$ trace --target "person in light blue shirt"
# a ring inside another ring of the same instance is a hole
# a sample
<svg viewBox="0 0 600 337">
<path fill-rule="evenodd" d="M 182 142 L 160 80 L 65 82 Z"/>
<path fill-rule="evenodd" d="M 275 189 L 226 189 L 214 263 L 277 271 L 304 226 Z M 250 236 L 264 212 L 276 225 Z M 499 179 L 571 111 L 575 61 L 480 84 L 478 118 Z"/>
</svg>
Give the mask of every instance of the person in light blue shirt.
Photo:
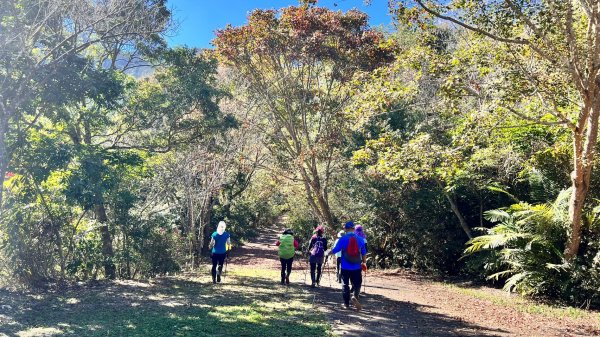
<svg viewBox="0 0 600 337">
<path fill-rule="evenodd" d="M 336 279 L 338 283 L 342 283 L 341 274 L 341 258 L 342 254 L 341 251 L 336 253 L 335 252 L 336 260 Z M 336 241 L 333 243 L 334 248 L 337 244 L 339 240 L 339 238 L 343 237 L 345 234 L 345 232 L 346 231 L 342 230 L 338 232 Z"/>
<path fill-rule="evenodd" d="M 350 221 L 345 223 L 344 227 L 346 234 L 337 241 L 334 248 L 329 251 L 328 254 L 342 253 L 341 260 L 341 272 L 343 296 L 344 304 L 345 308 L 349 308 L 350 300 L 357 310 L 361 310 L 362 306 L 359 300 L 359 295 L 362 282 L 362 270 L 366 270 L 366 248 L 364 240 L 354 233 L 355 227 L 354 222 Z M 350 296 L 350 284 L 352 285 L 353 291 L 353 297 Z"/>
<path fill-rule="evenodd" d="M 224 262 L 226 258 L 227 251 L 231 248 L 230 234 L 225 231 L 226 227 L 226 223 L 224 221 L 220 221 L 218 225 L 217 229 L 211 236 L 211 240 L 209 246 L 212 250 L 211 258 L 212 260 L 212 268 L 211 272 L 213 283 L 221 283 L 221 276 Z M 218 270 L 216 269 L 218 264 Z"/>
</svg>

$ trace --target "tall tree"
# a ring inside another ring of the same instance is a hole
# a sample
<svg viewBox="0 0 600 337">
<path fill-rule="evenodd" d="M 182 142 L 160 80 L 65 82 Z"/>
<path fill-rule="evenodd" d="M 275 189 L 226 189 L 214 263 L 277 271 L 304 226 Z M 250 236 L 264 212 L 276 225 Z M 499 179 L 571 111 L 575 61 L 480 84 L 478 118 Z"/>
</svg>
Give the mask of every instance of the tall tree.
<svg viewBox="0 0 600 337">
<path fill-rule="evenodd" d="M 124 51 L 129 55 L 133 55 L 138 46 L 156 44 L 160 39 L 160 34 L 167 29 L 171 17 L 164 0 L 82 1 L 52 0 L 48 1 L 36 0 L 2 0 L 0 6 L 0 181 L 4 181 L 5 173 L 11 157 L 11 145 L 15 139 L 23 136 L 27 128 L 44 114 L 48 112 L 52 96 L 43 94 L 62 86 L 68 91 L 70 82 L 64 74 L 72 65 L 73 59 L 101 50 L 103 46 L 110 46 L 111 50 L 102 54 L 109 55 L 106 66 L 116 67 L 129 64 L 129 62 L 117 62 Z M 2 205 L 2 193 L 0 193 L 0 205 Z M 57 97 L 64 101 L 64 97 Z"/>
<path fill-rule="evenodd" d="M 565 260 L 570 261 L 577 256 L 581 240 L 583 211 L 590 184 L 593 162 L 597 145 L 600 113 L 600 39 L 600 1 L 595 0 L 577 1 L 552 0 L 548 1 L 527 0 L 523 1 L 504 0 L 484 1 L 440 1 L 417 0 L 398 2 L 395 9 L 401 18 L 424 25 L 430 23 L 432 18 L 440 18 L 474 32 L 481 37 L 494 40 L 502 52 L 502 67 L 505 75 L 497 85 L 498 89 L 493 96 L 499 109 L 511 112 L 522 119 L 552 125 L 562 125 L 572 133 L 573 167 L 571 175 L 572 191 L 569 206 L 570 230 L 568 243 L 564 252 Z"/>
<path fill-rule="evenodd" d="M 240 27 L 228 27 L 218 32 L 214 43 L 218 55 L 223 62 L 237 71 L 243 79 L 248 96 L 255 100 L 258 110 L 263 112 L 262 128 L 267 137 L 267 145 L 278 167 L 290 178 L 303 184 L 307 200 L 319 221 L 333 225 L 335 220 L 329 202 L 329 194 L 331 178 L 337 168 L 340 144 L 347 125 L 343 112 L 352 95 L 349 85 L 357 72 L 375 69 L 391 58 L 390 45 L 385 45 L 382 33 L 369 28 L 366 14 L 356 11 L 342 13 L 314 7 L 290 7 L 279 10 L 255 10 L 249 15 L 247 24 Z"/>
</svg>

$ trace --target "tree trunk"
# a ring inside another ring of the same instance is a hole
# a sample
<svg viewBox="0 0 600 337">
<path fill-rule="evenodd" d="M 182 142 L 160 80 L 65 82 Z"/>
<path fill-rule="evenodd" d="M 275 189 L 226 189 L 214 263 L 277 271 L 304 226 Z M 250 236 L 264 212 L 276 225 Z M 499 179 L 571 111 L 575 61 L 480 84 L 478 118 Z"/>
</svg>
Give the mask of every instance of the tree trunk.
<svg viewBox="0 0 600 337">
<path fill-rule="evenodd" d="M 114 257 L 114 253 L 112 241 L 112 236 L 109 229 L 108 216 L 107 218 L 106 207 L 104 201 L 102 189 L 98 187 L 95 192 L 98 198 L 98 199 L 94 205 L 94 210 L 96 218 L 101 225 L 99 229 L 100 231 L 102 243 L 102 250 L 104 261 L 105 276 L 109 279 L 116 279 L 116 269 L 113 261 Z M 92 145 L 92 136 L 89 121 L 84 121 L 83 124 L 84 128 L 83 139 L 86 145 Z M 100 186 L 102 179 L 99 172 L 94 174 L 92 185 Z M 96 158 L 98 165 L 103 165 L 102 160 L 97 158 Z"/>
<path fill-rule="evenodd" d="M 127 277 L 128 279 L 132 279 L 131 266 L 131 253 L 129 250 L 128 237 L 125 231 L 122 232 L 124 232 L 123 237 L 123 249 L 125 254 L 126 260 L 126 269 Z"/>
<path fill-rule="evenodd" d="M 479 217 L 480 227 L 484 228 L 484 201 L 480 196 L 480 212 Z"/>
<path fill-rule="evenodd" d="M 470 240 L 473 238 L 471 230 L 462 214 L 459 209 L 454 195 L 450 195 L 445 189 L 441 182 L 437 180 L 437 183 L 441 190 L 444 195 L 450 204 L 452 210 L 458 219 L 461 227 Z"/>
<path fill-rule="evenodd" d="M 598 120 L 600 116 L 600 108 L 597 103 L 592 109 L 589 115 L 584 138 L 583 131 L 579 128 L 575 131 L 573 143 L 573 158 L 574 168 L 571 174 L 572 186 L 572 192 L 569 203 L 569 219 L 571 223 L 571 230 L 564 253 L 564 259 L 569 262 L 573 260 L 578 254 L 581 240 L 582 226 L 582 220 L 586 197 L 589 189 L 594 157 L 598 138 Z"/>
<path fill-rule="evenodd" d="M 447 192 L 444 191 L 444 194 L 449 202 L 452 210 L 458 219 L 460 223 L 461 227 L 470 240 L 473 238 L 471 230 L 459 209 L 455 199 L 454 196 L 450 196 Z"/>
<path fill-rule="evenodd" d="M 322 186 L 320 177 L 319 172 L 316 165 L 316 161 L 313 156 L 310 173 L 311 172 L 313 176 L 313 189 L 315 193 L 319 207 L 323 216 L 324 220 L 331 228 L 335 227 L 334 221 L 330 206 L 326 196 L 325 190 Z"/>
<path fill-rule="evenodd" d="M 328 201 L 325 199 L 320 190 L 316 194 L 318 203 L 322 213 L 325 221 L 331 228 L 335 228 L 334 218 L 333 217 Z"/>
<path fill-rule="evenodd" d="M 194 204 L 192 198 L 192 193 L 188 189 L 188 198 L 187 196 L 188 202 L 187 208 L 188 218 L 188 233 L 190 236 L 191 242 L 190 257 L 192 265 L 192 268 L 195 268 L 197 266 L 196 261 L 196 254 L 198 243 L 198 238 L 196 234 L 195 218 L 194 209 Z"/>
<path fill-rule="evenodd" d="M 8 131 L 8 121 L 7 112 L 1 109 L 0 114 L 0 213 L 1 215 L 3 202 L 4 184 L 5 176 L 7 171 L 8 161 L 8 155 L 6 145 L 6 135 Z"/>
<path fill-rule="evenodd" d="M 325 222 L 326 220 L 323 214 L 315 202 L 313 194 L 313 189 L 311 186 L 311 181 L 303 167 L 300 167 L 300 171 L 302 178 L 306 195 L 307 197 L 307 201 L 312 209 L 314 214 L 319 220 L 321 222 Z"/>
<path fill-rule="evenodd" d="M 318 172 L 312 170 L 308 171 L 313 175 L 312 180 L 305 168 L 300 165 L 299 167 L 307 196 L 307 200 L 313 211 L 321 223 L 325 223 L 332 227 L 335 227 L 334 219 L 329 204 L 324 195 L 319 182 Z"/>
<path fill-rule="evenodd" d="M 210 251 L 208 247 L 209 245 L 212 229 L 210 225 L 210 220 L 212 216 L 212 210 L 216 200 L 211 193 L 203 206 L 203 214 L 201 219 L 201 223 L 199 227 L 196 235 L 198 235 L 198 240 L 201 246 L 197 247 L 196 253 L 199 264 L 200 258 L 202 254 L 209 255 Z"/>
<path fill-rule="evenodd" d="M 115 266 L 113 262 L 114 255 L 111 236 L 110 231 L 108 225 L 108 218 L 106 212 L 105 204 L 101 203 L 95 206 L 95 210 L 96 216 L 101 225 L 100 230 L 102 242 L 102 251 L 104 259 L 104 264 L 105 276 L 109 279 L 116 279 L 116 270 Z"/>
<path fill-rule="evenodd" d="M 62 238 L 60 234 L 60 221 L 54 217 L 53 213 L 49 205 L 46 201 L 45 197 L 39 185 L 34 178 L 30 176 L 30 181 L 38 195 L 45 210 L 50 220 L 51 224 L 52 232 L 54 236 L 57 247 L 57 252 L 59 256 L 60 272 L 60 278 L 59 282 L 62 283 L 65 279 L 65 273 L 66 269 L 65 260 L 63 249 L 63 243 Z"/>
</svg>

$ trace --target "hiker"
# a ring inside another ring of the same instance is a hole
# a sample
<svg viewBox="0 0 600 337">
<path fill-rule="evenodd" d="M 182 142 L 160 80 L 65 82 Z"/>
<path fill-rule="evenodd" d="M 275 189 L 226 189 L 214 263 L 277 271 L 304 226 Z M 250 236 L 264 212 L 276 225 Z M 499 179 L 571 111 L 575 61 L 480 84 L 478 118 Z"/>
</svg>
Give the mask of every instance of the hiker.
<svg viewBox="0 0 600 337">
<path fill-rule="evenodd" d="M 341 251 L 336 253 L 335 252 L 336 260 L 336 279 L 338 283 L 342 283 L 341 274 L 341 258 L 342 254 Z M 337 244 L 340 238 L 345 235 L 345 232 L 346 231 L 342 230 L 337 233 L 337 238 L 333 245 L 334 248 Z"/>
<path fill-rule="evenodd" d="M 285 284 L 289 285 L 289 278 L 292 268 L 293 259 L 295 255 L 295 250 L 300 246 L 293 236 L 293 232 L 291 229 L 287 229 L 281 234 L 280 239 L 276 242 L 276 246 L 279 246 L 279 254 L 281 265 L 281 285 Z"/>
<path fill-rule="evenodd" d="M 346 234 L 340 238 L 335 246 L 328 254 L 334 254 L 342 251 L 341 267 L 343 298 L 345 308 L 349 308 L 350 300 L 357 310 L 361 310 L 362 306 L 359 300 L 359 295 L 362 282 L 362 270 L 366 270 L 366 249 L 364 240 L 355 234 L 355 224 L 351 221 L 347 221 L 344 226 Z M 351 298 L 350 283 L 353 287 L 352 296 Z"/>
<path fill-rule="evenodd" d="M 212 250 L 211 258 L 212 260 L 212 268 L 211 272 L 213 284 L 221 282 L 221 276 L 223 268 L 224 263 L 228 252 L 231 248 L 230 234 L 225 231 L 226 227 L 226 223 L 223 220 L 218 223 L 217 229 L 211 236 L 211 240 L 209 246 Z M 218 270 L 216 269 L 218 264 Z"/>
<path fill-rule="evenodd" d="M 309 259 L 311 275 L 312 288 L 319 285 L 322 273 L 322 266 L 324 261 L 325 253 L 327 249 L 327 239 L 323 235 L 324 231 L 322 226 L 319 226 L 314 230 L 314 234 L 311 238 L 308 249 L 309 253 Z"/>
<path fill-rule="evenodd" d="M 363 239 L 365 244 L 365 250 L 367 253 L 364 255 L 368 254 L 368 248 L 367 238 L 362 226 L 360 225 L 356 225 L 355 228 L 355 234 L 359 237 Z M 354 291 L 354 287 L 351 287 L 350 292 L 353 293 Z M 365 271 L 365 275 L 364 276 L 366 280 L 366 269 Z"/>
<path fill-rule="evenodd" d="M 360 225 L 356 225 L 355 228 L 355 234 L 359 237 L 363 239 L 365 244 L 365 248 L 367 251 L 368 254 L 368 245 L 367 238 L 362 226 Z"/>
</svg>

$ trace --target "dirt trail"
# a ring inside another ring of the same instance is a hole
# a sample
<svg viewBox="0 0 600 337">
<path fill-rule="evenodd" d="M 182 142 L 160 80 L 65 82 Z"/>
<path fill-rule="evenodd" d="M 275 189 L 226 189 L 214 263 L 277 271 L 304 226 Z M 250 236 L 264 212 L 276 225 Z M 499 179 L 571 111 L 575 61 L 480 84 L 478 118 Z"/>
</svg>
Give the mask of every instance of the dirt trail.
<svg viewBox="0 0 600 337">
<path fill-rule="evenodd" d="M 333 327 L 334 333 L 344 336 L 600 336 L 600 331 L 593 327 L 593 323 L 584 319 L 555 318 L 546 315 L 525 313 L 509 306 L 496 304 L 490 300 L 476 298 L 446 286 L 403 272 L 389 273 L 369 271 L 366 278 L 366 293 L 360 297 L 365 309 L 360 312 L 341 309 L 341 287 L 335 280 L 335 266 L 328 264 L 325 269 L 321 283 L 321 288 L 315 289 L 308 287 L 310 280 L 307 269 L 306 258 L 298 257 L 294 260 L 290 291 L 301 291 L 313 294 L 314 303 L 326 314 Z M 233 252 L 230 263 L 234 269 L 236 265 L 254 266 L 258 269 L 280 270 L 277 247 L 273 246 L 280 232 L 273 230 L 265 232 L 258 238 Z M 495 289 L 487 289 L 492 294 L 499 294 Z"/>
</svg>

